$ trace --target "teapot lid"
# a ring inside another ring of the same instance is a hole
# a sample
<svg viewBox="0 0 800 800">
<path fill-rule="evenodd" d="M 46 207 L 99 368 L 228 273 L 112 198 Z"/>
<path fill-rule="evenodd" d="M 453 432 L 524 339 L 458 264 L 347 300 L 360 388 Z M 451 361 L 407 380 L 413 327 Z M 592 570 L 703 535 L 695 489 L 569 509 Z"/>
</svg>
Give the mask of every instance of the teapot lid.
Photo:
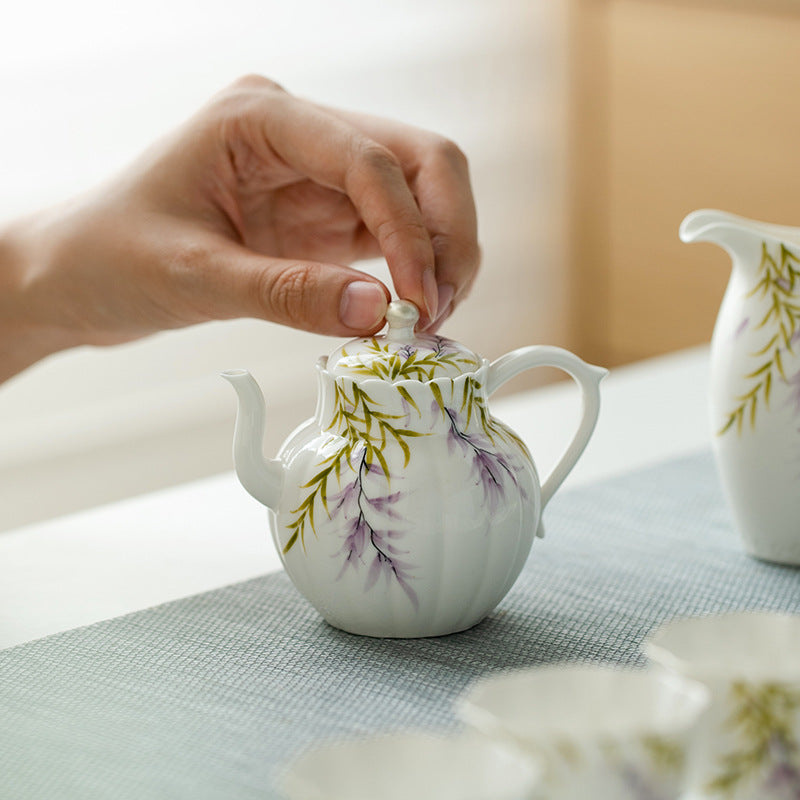
<svg viewBox="0 0 800 800">
<path fill-rule="evenodd" d="M 408 301 L 398 300 L 390 303 L 386 315 L 388 330 L 383 334 L 353 340 L 336 349 L 328 359 L 327 370 L 336 377 L 347 376 L 357 380 L 370 378 L 394 382 L 409 380 L 425 382 L 438 378 L 453 378 L 476 370 L 483 364 L 480 357 L 457 342 L 437 335 L 415 333 L 414 327 L 420 316 L 416 306 Z"/>
</svg>

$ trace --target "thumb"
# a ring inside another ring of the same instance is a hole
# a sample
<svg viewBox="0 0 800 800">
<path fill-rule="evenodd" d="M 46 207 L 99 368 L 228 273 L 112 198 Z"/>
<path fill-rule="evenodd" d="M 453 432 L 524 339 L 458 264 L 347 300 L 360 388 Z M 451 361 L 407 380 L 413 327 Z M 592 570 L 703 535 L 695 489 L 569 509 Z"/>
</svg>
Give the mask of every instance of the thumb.
<svg viewBox="0 0 800 800">
<path fill-rule="evenodd" d="M 205 314 L 209 319 L 255 317 L 320 334 L 344 336 L 367 335 L 375 332 L 383 326 L 390 295 L 389 290 L 378 280 L 360 271 L 341 265 L 302 260 L 265 257 L 239 246 L 227 246 L 207 255 L 207 262 L 196 270 L 195 275 L 200 280 L 194 281 L 195 301 L 206 307 Z"/>
</svg>

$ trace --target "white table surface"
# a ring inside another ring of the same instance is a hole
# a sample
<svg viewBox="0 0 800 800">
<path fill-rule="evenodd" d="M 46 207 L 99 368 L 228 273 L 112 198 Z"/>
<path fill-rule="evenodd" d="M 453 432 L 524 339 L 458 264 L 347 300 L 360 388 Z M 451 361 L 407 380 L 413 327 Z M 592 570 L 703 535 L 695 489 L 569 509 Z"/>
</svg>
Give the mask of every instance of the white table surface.
<svg viewBox="0 0 800 800">
<path fill-rule="evenodd" d="M 0 648 L 251 578 L 281 567 L 269 537 L 265 510 L 242 489 L 231 472 L 0 534 Z M 602 410 L 594 437 L 564 486 L 572 487 L 701 449 L 711 442 L 706 417 L 708 350 L 701 347 L 614 370 L 602 385 Z M 492 402 L 492 412 L 518 432 L 529 445 L 541 476 L 546 476 L 576 424 L 579 406 L 577 389 L 571 381 L 498 399 Z"/>
</svg>

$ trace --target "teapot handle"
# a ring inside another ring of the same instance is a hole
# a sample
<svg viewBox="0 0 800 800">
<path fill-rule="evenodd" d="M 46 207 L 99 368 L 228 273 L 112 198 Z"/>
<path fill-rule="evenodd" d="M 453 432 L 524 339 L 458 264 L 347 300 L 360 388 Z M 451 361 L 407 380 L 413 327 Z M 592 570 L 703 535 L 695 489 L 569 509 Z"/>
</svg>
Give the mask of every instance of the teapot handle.
<svg viewBox="0 0 800 800">
<path fill-rule="evenodd" d="M 567 350 L 557 347 L 540 345 L 520 348 L 501 357 L 490 364 L 487 383 L 487 391 L 490 395 L 504 383 L 527 369 L 544 366 L 556 367 L 568 373 L 579 386 L 582 393 L 582 408 L 581 419 L 578 429 L 557 463 L 542 484 L 541 492 L 542 508 L 544 508 L 572 469 L 588 443 L 596 424 L 600 407 L 599 383 L 608 373 L 606 369 L 588 364 Z"/>
</svg>

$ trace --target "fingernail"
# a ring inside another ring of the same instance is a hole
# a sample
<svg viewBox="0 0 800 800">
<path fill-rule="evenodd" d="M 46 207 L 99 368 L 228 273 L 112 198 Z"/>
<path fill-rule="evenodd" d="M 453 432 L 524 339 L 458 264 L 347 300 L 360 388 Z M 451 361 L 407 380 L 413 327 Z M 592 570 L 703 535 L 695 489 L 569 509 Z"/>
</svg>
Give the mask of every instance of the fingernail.
<svg viewBox="0 0 800 800">
<path fill-rule="evenodd" d="M 353 281 L 346 286 L 342 295 L 340 303 L 339 315 L 341 323 L 354 330 L 359 331 L 372 329 L 384 319 L 388 305 L 384 292 L 378 284 L 366 281 Z"/>
<path fill-rule="evenodd" d="M 444 317 L 449 311 L 455 292 L 455 287 L 449 283 L 445 283 L 438 286 L 438 310 L 436 320 L 437 322 Z"/>
<path fill-rule="evenodd" d="M 438 298 L 439 292 L 435 277 L 434 271 L 431 267 L 424 271 L 422 278 L 423 298 L 429 322 L 435 320 L 438 308 Z"/>
</svg>

